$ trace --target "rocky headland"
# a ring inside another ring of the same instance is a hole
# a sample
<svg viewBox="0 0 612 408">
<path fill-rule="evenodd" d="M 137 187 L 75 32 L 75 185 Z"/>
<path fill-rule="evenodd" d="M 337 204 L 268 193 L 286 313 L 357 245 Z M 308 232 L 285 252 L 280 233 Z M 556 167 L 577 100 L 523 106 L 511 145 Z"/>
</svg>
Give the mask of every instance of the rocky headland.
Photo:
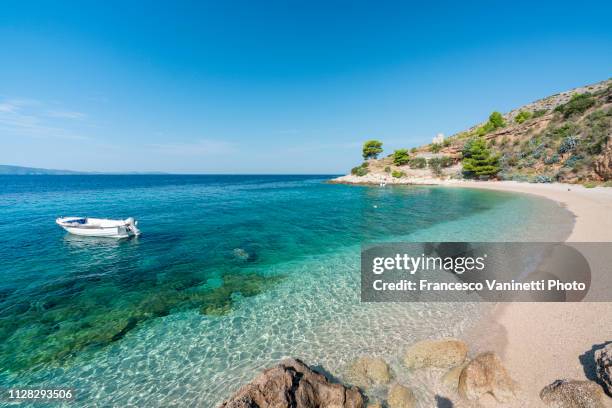
<svg viewBox="0 0 612 408">
<path fill-rule="evenodd" d="M 431 144 L 396 150 L 382 158 L 382 141 L 367 141 L 363 152 L 364 162 L 346 175 L 330 181 L 335 183 L 362 184 L 448 184 L 465 179 L 507 180 L 540 183 L 560 182 L 564 183 L 612 186 L 612 79 L 577 88 L 536 101 L 503 114 L 494 111 L 488 120 L 446 138 L 438 135 Z M 376 142 L 367 147 L 368 142 Z"/>
</svg>

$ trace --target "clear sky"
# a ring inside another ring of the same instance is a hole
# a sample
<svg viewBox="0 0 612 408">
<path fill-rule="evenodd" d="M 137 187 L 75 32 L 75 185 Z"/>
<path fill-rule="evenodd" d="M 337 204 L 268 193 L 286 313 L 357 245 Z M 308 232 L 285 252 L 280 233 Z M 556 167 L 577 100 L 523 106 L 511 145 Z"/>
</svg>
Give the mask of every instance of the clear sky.
<svg viewBox="0 0 612 408">
<path fill-rule="evenodd" d="M 612 76 L 612 2 L 444 2 L 322 1 L 199 1 L 195 2 L 117 1 L 1 1 L 0 5 L 0 163 L 39 167 L 102 171 L 153 171 L 203 173 L 342 173 L 360 162 L 360 144 L 369 137 L 384 141 L 385 152 L 430 142 L 435 133 L 454 134 L 484 119 L 493 110 L 506 111 L 536 99 Z"/>
</svg>

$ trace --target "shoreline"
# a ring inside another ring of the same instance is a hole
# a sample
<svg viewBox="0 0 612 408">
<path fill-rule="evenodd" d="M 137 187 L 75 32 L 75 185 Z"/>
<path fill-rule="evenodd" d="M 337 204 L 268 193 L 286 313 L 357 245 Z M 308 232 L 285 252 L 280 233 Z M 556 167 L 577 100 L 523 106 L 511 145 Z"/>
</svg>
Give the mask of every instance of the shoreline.
<svg viewBox="0 0 612 408">
<path fill-rule="evenodd" d="M 530 407 L 545 407 L 538 396 L 541 389 L 556 379 L 568 378 L 587 381 L 591 367 L 584 366 L 579 358 L 590 352 L 593 347 L 609 341 L 609 330 L 612 320 L 609 303 L 599 302 L 581 302 L 577 303 L 503 303 L 496 306 L 489 321 L 479 327 L 485 332 L 496 331 L 496 338 L 484 343 L 482 347 L 491 347 L 499 351 L 509 372 L 520 384 L 522 401 L 518 400 L 518 406 L 525 404 Z M 574 227 L 565 242 L 612 242 L 612 188 L 596 188 L 588 189 L 580 185 L 558 184 L 535 184 L 512 182 L 461 182 L 453 185 L 459 187 L 487 189 L 534 195 L 556 201 L 575 215 Z M 604 397 L 604 405 L 612 408 L 612 398 Z M 477 327 L 471 335 L 483 339 Z M 483 406 L 497 406 L 490 398 Z"/>
<path fill-rule="evenodd" d="M 490 315 L 466 333 L 466 343 L 473 345 L 476 353 L 492 350 L 499 353 L 511 376 L 518 382 L 520 389 L 518 397 L 515 401 L 503 405 L 509 407 L 546 407 L 539 397 L 542 388 L 558 379 L 593 380 L 593 367 L 580 359 L 591 355 L 593 349 L 611 340 L 608 329 L 612 324 L 609 303 L 601 302 L 557 303 L 531 303 L 501 303 L 494 306 Z M 599 187 L 589 188 L 579 185 L 558 183 L 538 184 L 507 181 L 473 181 L 424 178 L 416 180 L 405 178 L 384 177 L 388 185 L 423 185 L 493 190 L 532 195 L 555 201 L 574 215 L 574 225 L 565 242 L 612 242 L 612 188 Z M 333 183 L 360 185 L 379 185 L 382 177 L 357 177 L 350 175 L 334 179 Z M 481 407 L 498 407 L 499 405 L 491 395 L 484 395 L 479 402 Z M 603 396 L 604 407 L 612 407 L 612 398 Z"/>
<path fill-rule="evenodd" d="M 492 350 L 498 352 L 511 375 L 519 383 L 520 391 L 517 400 L 503 406 L 514 407 L 546 407 L 539 397 L 541 389 L 556 380 L 566 378 L 580 380 L 590 379 L 592 367 L 583 364 L 580 356 L 585 356 L 597 346 L 610 340 L 608 328 L 612 325 L 609 302 L 581 302 L 577 303 L 503 303 L 495 305 L 490 316 L 466 334 L 468 343 L 474 345 L 477 352 Z M 400 178 L 389 184 L 400 185 L 431 185 L 492 190 L 534 195 L 558 202 L 575 216 L 573 229 L 564 242 L 612 242 L 612 188 L 597 187 L 588 189 L 580 185 L 556 183 L 550 184 L 535 184 L 506 181 L 474 181 L 423 179 L 409 184 Z M 489 394 L 479 400 L 482 407 L 495 407 L 499 405 Z M 350 176 L 346 176 L 335 183 L 378 185 L 378 182 L 358 183 Z M 604 397 L 604 405 L 612 408 L 612 398 Z"/>
</svg>

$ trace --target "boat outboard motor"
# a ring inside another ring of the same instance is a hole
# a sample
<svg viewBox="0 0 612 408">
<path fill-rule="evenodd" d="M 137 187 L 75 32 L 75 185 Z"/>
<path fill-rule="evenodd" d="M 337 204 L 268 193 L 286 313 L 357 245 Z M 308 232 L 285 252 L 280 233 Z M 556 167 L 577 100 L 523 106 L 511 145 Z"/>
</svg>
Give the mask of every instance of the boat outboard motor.
<svg viewBox="0 0 612 408">
<path fill-rule="evenodd" d="M 135 235 L 140 235 L 140 230 L 136 227 L 137 223 L 132 217 L 129 217 L 129 218 L 125 220 L 126 227 Z"/>
</svg>

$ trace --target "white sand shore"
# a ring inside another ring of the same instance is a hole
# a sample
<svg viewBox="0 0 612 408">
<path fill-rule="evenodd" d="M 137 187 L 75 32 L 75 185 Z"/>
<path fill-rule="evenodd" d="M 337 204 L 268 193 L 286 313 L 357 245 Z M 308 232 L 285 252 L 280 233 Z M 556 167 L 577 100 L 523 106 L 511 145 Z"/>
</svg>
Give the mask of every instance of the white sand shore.
<svg viewBox="0 0 612 408">
<path fill-rule="evenodd" d="M 499 352 L 511 374 L 521 385 L 521 401 L 507 406 L 528 407 L 544 407 L 538 396 L 542 388 L 556 379 L 567 378 L 586 380 L 585 369 L 578 357 L 589 351 L 593 346 L 612 340 L 612 303 L 517 303 L 499 304 L 492 322 L 485 323 L 482 328 L 487 332 L 496 332 L 489 341 L 481 337 L 481 348 L 492 348 Z M 533 194 L 552 199 L 565 205 L 576 217 L 574 228 L 568 240 L 574 242 L 612 242 L 612 188 L 601 188 L 587 189 L 581 186 L 560 184 L 533 184 L 510 182 L 463 182 L 456 185 L 465 187 L 491 189 Z M 482 406 L 497 406 L 493 399 L 486 398 Z M 604 397 L 606 406 L 612 407 L 612 398 Z"/>
</svg>

